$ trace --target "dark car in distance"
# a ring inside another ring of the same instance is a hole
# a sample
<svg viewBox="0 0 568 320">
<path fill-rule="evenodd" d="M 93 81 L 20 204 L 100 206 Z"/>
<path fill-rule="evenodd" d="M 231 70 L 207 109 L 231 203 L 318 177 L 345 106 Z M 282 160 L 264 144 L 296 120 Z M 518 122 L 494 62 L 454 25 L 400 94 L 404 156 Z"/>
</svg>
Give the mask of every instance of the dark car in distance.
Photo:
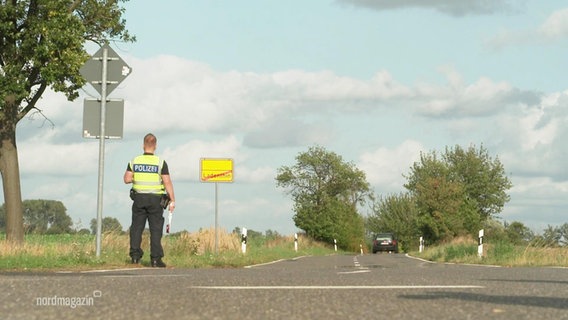
<svg viewBox="0 0 568 320">
<path fill-rule="evenodd" d="M 373 254 L 382 251 L 398 253 L 399 252 L 398 245 L 398 241 L 394 233 L 379 233 L 374 236 L 373 242 L 373 246 L 372 250 Z"/>
</svg>

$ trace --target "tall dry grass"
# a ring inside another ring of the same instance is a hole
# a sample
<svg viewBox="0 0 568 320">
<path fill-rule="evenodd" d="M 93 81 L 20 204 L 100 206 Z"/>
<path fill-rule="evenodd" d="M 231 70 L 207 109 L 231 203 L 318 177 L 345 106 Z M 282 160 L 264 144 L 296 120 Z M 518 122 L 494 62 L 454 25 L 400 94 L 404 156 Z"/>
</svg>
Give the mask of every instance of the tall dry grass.
<svg viewBox="0 0 568 320">
<path fill-rule="evenodd" d="M 545 266 L 568 267 L 568 247 L 551 247 L 517 246 L 511 249 L 506 246 L 499 248 L 499 245 L 488 245 L 484 259 L 495 264 L 510 266 Z"/>
<path fill-rule="evenodd" d="M 217 251 L 224 252 L 230 251 L 237 252 L 240 248 L 241 244 L 239 235 L 233 233 L 229 233 L 224 229 L 219 229 L 216 237 L 215 228 L 212 227 L 207 229 L 201 229 L 195 233 L 183 232 L 175 236 L 166 236 L 163 241 L 164 251 L 173 254 L 181 254 L 202 255 L 208 252 L 214 252 L 216 239 L 218 237 Z"/>
<path fill-rule="evenodd" d="M 493 243 L 485 243 L 483 246 L 483 254 L 481 258 L 478 255 L 478 244 L 475 240 L 468 238 L 457 238 L 450 242 L 428 248 L 422 253 L 414 253 L 412 254 L 428 260 L 442 262 L 467 263 L 499 265 L 512 267 L 533 266 L 549 266 L 568 267 L 568 247 L 539 247 L 530 245 L 522 246 L 514 245 L 510 243 L 502 241 L 497 241 Z"/>
<path fill-rule="evenodd" d="M 96 256 L 96 238 L 92 235 L 27 235 L 23 244 L 14 244 L 5 240 L 0 240 L 0 269 L 53 268 L 68 266 L 89 267 L 101 265 L 108 266 L 122 266 L 129 263 L 130 259 L 128 255 L 130 242 L 128 233 L 103 233 L 101 240 L 101 253 L 99 257 Z M 191 257 L 215 251 L 215 232 L 212 227 L 194 233 L 185 232 L 173 235 L 164 236 L 162 240 L 165 254 L 178 262 L 183 260 L 183 265 L 191 264 Z M 238 235 L 228 233 L 221 229 L 219 233 L 218 253 L 235 252 L 240 251 L 240 240 Z M 150 232 L 144 231 L 142 239 L 142 248 L 145 253 L 144 258 L 149 260 L 150 250 Z"/>
<path fill-rule="evenodd" d="M 298 240 L 299 250 L 295 250 L 293 236 L 255 239 L 249 239 L 246 254 L 241 253 L 241 242 L 240 235 L 220 229 L 218 235 L 218 246 L 216 252 L 215 247 L 216 236 L 214 227 L 193 232 L 183 232 L 164 236 L 162 240 L 165 255 L 164 260 L 169 266 L 194 268 L 199 267 L 235 267 L 306 255 L 322 255 L 331 253 L 330 247 L 307 238 L 301 235 Z M 13 245 L 5 240 L 0 240 L 0 269 L 6 270 L 45 269 L 43 270 L 63 269 L 67 270 L 86 269 L 97 267 L 133 267 L 128 256 L 129 246 L 129 235 L 124 233 L 103 233 L 100 256 L 96 257 L 96 239 L 94 235 L 27 235 L 23 245 Z M 142 248 L 144 252 L 141 266 L 148 266 L 150 262 L 150 232 L 144 231 L 142 239 Z"/>
</svg>

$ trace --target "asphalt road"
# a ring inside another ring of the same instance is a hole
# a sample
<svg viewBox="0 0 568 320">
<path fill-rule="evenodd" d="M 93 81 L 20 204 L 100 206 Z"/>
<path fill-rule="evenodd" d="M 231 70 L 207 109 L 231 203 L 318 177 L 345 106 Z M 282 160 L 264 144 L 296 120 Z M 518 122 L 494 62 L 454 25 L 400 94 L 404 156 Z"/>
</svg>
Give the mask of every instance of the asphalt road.
<svg viewBox="0 0 568 320">
<path fill-rule="evenodd" d="M 0 273 L 0 319 L 252 319 L 507 319 L 568 319 L 568 268 L 506 268 L 428 263 L 399 254 L 377 254 L 373 255 L 309 257 L 238 269 L 157 269 L 143 268 L 77 273 Z"/>
</svg>

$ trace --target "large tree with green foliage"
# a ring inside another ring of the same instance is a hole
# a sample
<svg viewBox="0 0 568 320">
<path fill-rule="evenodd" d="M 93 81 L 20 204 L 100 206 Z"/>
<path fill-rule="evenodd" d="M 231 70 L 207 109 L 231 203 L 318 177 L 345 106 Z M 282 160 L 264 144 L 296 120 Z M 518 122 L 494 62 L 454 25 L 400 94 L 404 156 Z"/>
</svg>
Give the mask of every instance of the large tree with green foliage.
<svg viewBox="0 0 568 320">
<path fill-rule="evenodd" d="M 89 57 L 84 47 L 85 42 L 92 41 L 100 44 L 116 39 L 127 41 L 135 41 L 125 28 L 125 21 L 121 18 L 125 10 L 118 4 L 127 0 L 0 0 L 0 171 L 7 214 L 6 221 L 7 240 L 15 242 L 23 242 L 23 217 L 16 135 L 16 127 L 19 121 L 32 112 L 41 113 L 42 109 L 38 102 L 47 88 L 65 94 L 70 101 L 78 97 L 78 90 L 86 83 L 78 71 Z"/>
<path fill-rule="evenodd" d="M 515 245 L 526 245 L 530 243 L 535 237 L 534 232 L 532 231 L 521 222 L 515 221 L 509 223 L 505 222 L 504 225 L 506 237 L 509 242 Z"/>
<path fill-rule="evenodd" d="M 37 199 L 39 200 L 27 200 L 23 201 L 23 221 L 25 233 L 44 234 L 49 234 L 72 233 L 72 218 L 67 214 L 67 210 L 61 201 Z M 5 221 L 6 214 L 5 205 L 0 206 L 0 230 L 4 231 L 6 226 Z"/>
<path fill-rule="evenodd" d="M 366 180 L 364 172 L 356 168 L 354 164 L 344 162 L 342 157 L 319 146 L 310 147 L 307 152 L 300 153 L 296 158 L 297 163 L 293 166 L 284 166 L 278 169 L 276 180 L 279 187 L 286 188 L 294 202 L 294 221 L 297 227 L 303 230 L 310 236 L 316 239 L 332 243 L 335 238 L 341 247 L 351 249 L 359 248 L 359 245 L 364 238 L 364 228 L 363 219 L 356 208 L 372 197 L 369 184 Z"/>
<path fill-rule="evenodd" d="M 420 235 L 418 229 L 418 213 L 416 204 L 413 198 L 407 193 L 402 193 L 379 197 L 372 205 L 373 213 L 366 218 L 366 227 L 370 234 L 384 232 L 395 232 L 403 250 L 406 250 L 413 245 L 418 244 Z"/>
<path fill-rule="evenodd" d="M 483 146 L 477 148 L 471 145 L 468 150 L 456 145 L 454 148 L 447 148 L 440 158 L 436 152 L 421 154 L 420 161 L 414 163 L 409 174 L 405 186 L 415 200 L 418 210 L 418 227 L 425 236 L 434 241 L 451 238 L 458 235 L 475 234 L 484 221 L 500 213 L 504 205 L 509 199 L 507 191 L 512 185 L 505 173 L 504 168 L 498 158 L 491 158 Z"/>
<path fill-rule="evenodd" d="M 121 233 L 123 232 L 123 228 L 121 224 L 117 218 L 111 217 L 104 217 L 102 220 L 102 232 L 109 233 Z M 92 234 L 96 234 L 97 228 L 97 219 L 92 219 L 90 222 L 90 226 L 91 232 Z"/>
<path fill-rule="evenodd" d="M 563 225 L 559 226 L 553 226 L 549 225 L 545 228 L 543 232 L 542 238 L 543 245 L 548 246 L 568 246 L 568 223 L 564 223 Z"/>
</svg>

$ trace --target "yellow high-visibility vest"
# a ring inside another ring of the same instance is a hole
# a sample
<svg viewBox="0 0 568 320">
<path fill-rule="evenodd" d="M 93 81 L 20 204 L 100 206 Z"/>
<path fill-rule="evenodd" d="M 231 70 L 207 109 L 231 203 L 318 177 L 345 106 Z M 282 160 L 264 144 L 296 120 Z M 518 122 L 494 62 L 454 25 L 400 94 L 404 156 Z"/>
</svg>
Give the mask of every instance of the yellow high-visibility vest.
<svg viewBox="0 0 568 320">
<path fill-rule="evenodd" d="M 162 181 L 161 173 L 163 162 L 158 156 L 152 155 L 139 155 L 129 163 L 133 173 L 133 189 L 138 193 L 161 194 L 165 194 L 165 188 Z"/>
</svg>

